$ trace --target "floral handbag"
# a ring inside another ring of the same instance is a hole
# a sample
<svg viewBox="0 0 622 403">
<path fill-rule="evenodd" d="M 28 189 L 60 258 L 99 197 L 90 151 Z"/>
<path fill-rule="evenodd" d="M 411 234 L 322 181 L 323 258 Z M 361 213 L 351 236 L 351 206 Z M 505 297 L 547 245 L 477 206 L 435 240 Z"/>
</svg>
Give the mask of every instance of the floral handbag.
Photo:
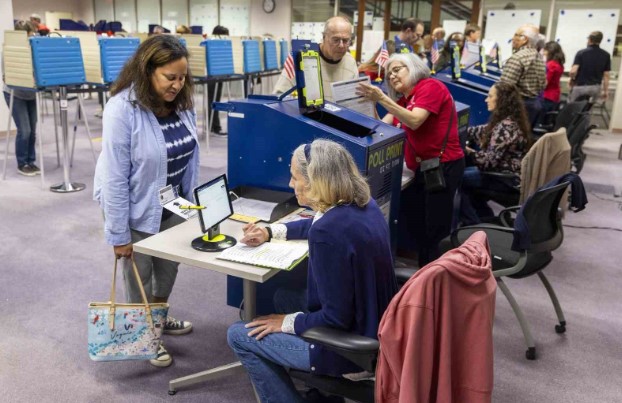
<svg viewBox="0 0 622 403">
<path fill-rule="evenodd" d="M 118 259 L 115 260 L 110 301 L 106 302 L 90 302 L 88 309 L 88 350 L 90 358 L 95 361 L 146 360 L 156 358 L 161 336 L 163 331 L 169 307 L 168 303 L 155 303 L 149 304 L 135 263 L 132 257 L 132 267 L 142 295 L 143 303 L 137 304 L 124 304 L 115 302 L 115 294 L 117 263 Z"/>
</svg>

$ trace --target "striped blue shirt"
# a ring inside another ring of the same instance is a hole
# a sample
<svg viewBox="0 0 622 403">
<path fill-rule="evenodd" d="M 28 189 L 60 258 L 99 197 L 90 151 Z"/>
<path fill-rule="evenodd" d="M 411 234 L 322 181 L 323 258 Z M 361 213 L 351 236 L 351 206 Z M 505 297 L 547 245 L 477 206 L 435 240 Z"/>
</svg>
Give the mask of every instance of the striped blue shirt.
<svg viewBox="0 0 622 403">
<path fill-rule="evenodd" d="M 166 117 L 156 117 L 159 123 L 165 139 L 167 151 L 167 185 L 171 185 L 175 188 L 181 184 L 182 178 L 195 149 L 196 142 L 189 131 L 176 113 L 173 113 Z M 180 195 L 184 193 L 178 189 Z M 188 189 L 183 189 L 183 191 L 188 191 Z"/>
</svg>

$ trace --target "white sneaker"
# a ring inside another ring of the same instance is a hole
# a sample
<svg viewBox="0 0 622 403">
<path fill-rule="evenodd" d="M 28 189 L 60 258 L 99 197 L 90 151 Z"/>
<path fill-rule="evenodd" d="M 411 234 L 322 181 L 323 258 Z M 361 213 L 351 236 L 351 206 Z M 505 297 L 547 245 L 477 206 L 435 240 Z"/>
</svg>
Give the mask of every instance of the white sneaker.
<svg viewBox="0 0 622 403">
<path fill-rule="evenodd" d="M 150 360 L 150 364 L 157 367 L 167 367 L 171 365 L 172 361 L 172 357 L 167 351 L 163 345 L 164 344 L 160 343 L 157 354 L 156 358 Z"/>
</svg>

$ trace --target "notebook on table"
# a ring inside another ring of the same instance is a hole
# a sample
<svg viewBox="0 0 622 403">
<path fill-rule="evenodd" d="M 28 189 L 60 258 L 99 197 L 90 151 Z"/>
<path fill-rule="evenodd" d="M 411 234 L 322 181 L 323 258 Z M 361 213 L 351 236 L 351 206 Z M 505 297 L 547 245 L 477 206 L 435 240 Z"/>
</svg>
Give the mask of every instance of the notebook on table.
<svg viewBox="0 0 622 403">
<path fill-rule="evenodd" d="M 285 242 L 274 241 L 268 242 L 256 247 L 249 246 L 239 243 L 234 246 L 223 251 L 217 258 L 219 259 L 248 264 L 261 267 L 285 270 L 289 271 L 304 259 L 308 254 L 308 245 L 307 241 L 289 241 Z"/>
</svg>

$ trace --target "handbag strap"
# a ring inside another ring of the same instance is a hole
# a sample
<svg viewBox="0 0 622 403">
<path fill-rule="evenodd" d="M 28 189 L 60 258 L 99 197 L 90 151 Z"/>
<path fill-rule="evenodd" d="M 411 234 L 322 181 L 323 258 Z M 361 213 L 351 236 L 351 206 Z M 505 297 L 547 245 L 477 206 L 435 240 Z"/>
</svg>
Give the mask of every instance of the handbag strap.
<svg viewBox="0 0 622 403">
<path fill-rule="evenodd" d="M 152 329 L 153 327 L 153 322 L 151 308 L 146 295 L 133 255 L 132 255 L 131 259 L 132 265 L 132 269 L 139 288 L 145 309 L 146 313 L 147 322 Z M 114 329 L 115 315 L 116 309 L 115 305 L 116 291 L 116 282 L 117 264 L 119 259 L 115 258 L 114 265 L 112 284 L 110 299 L 109 325 L 111 330 Z"/>
<path fill-rule="evenodd" d="M 455 103 L 452 96 L 451 101 L 452 99 L 452 111 L 450 115 L 450 119 L 446 134 L 444 138 L 443 142 L 439 156 L 439 160 L 441 158 L 445 150 L 449 135 L 452 127 L 454 116 L 456 111 L 455 107 Z M 414 153 L 414 147 L 410 140 L 408 136 L 407 135 L 405 136 L 407 141 L 410 145 Z"/>
</svg>

